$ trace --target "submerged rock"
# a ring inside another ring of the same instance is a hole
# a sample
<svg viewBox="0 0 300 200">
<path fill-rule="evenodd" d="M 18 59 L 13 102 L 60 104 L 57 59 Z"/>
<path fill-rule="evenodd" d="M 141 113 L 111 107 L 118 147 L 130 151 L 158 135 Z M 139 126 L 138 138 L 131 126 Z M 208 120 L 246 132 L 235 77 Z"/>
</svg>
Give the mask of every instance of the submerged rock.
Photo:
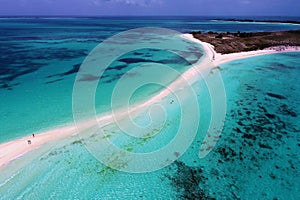
<svg viewBox="0 0 300 200">
<path fill-rule="evenodd" d="M 282 100 L 282 99 L 286 99 L 287 98 L 283 96 L 278 94 L 271 93 L 267 93 L 268 96 Z"/>
</svg>

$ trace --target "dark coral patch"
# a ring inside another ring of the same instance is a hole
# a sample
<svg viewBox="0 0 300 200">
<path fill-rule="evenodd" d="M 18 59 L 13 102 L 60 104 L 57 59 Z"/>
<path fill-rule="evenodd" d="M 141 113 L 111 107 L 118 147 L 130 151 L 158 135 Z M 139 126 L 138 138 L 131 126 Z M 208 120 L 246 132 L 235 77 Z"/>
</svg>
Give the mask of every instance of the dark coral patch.
<svg viewBox="0 0 300 200">
<path fill-rule="evenodd" d="M 118 60 L 119 62 L 123 62 L 127 64 L 140 63 L 154 62 L 156 61 L 148 59 L 140 58 L 123 58 Z"/>
<path fill-rule="evenodd" d="M 81 64 L 77 64 L 73 65 L 72 69 L 69 70 L 65 72 L 52 75 L 47 76 L 47 78 L 57 77 L 61 77 L 72 74 L 77 73 L 79 71 Z M 49 80 L 48 82 L 50 82 Z"/>
<path fill-rule="evenodd" d="M 282 95 L 271 93 L 267 93 L 268 96 L 282 100 L 287 98 Z"/>
<path fill-rule="evenodd" d="M 90 74 L 84 74 L 76 81 L 80 81 L 78 82 L 83 81 L 96 81 L 100 79 L 100 77 L 99 76 L 95 76 Z"/>
<path fill-rule="evenodd" d="M 206 194 L 205 190 L 201 188 L 201 185 L 208 179 L 203 175 L 203 171 L 201 167 L 191 167 L 180 161 L 176 161 L 170 166 L 175 168 L 175 173 L 171 175 L 165 175 L 171 182 L 172 186 L 177 193 L 178 198 L 183 199 L 201 199 L 205 200 L 210 199 L 215 199 Z"/>
</svg>

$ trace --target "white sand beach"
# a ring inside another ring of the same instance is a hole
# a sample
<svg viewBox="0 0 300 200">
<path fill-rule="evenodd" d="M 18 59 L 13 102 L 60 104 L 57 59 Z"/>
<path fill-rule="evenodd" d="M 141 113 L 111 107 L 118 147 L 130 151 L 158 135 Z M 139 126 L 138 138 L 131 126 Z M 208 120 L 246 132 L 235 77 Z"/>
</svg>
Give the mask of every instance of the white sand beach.
<svg viewBox="0 0 300 200">
<path fill-rule="evenodd" d="M 300 47 L 296 46 L 278 46 L 267 48 L 263 50 L 250 51 L 244 52 L 235 53 L 227 54 L 222 54 L 218 53 L 214 50 L 214 46 L 210 44 L 205 42 L 201 42 L 201 41 L 195 38 L 194 38 L 192 34 L 183 34 L 182 37 L 201 44 L 209 58 L 214 62 L 215 66 L 216 66 L 229 62 L 236 60 L 262 55 L 273 54 L 287 52 L 295 52 L 300 51 Z"/>
<path fill-rule="evenodd" d="M 202 61 L 189 69 L 185 73 L 157 95 L 143 103 L 136 106 L 127 111 L 125 110 L 120 110 L 116 116 L 111 115 L 107 115 L 97 118 L 98 123 L 103 126 L 113 122 L 116 118 L 121 118 L 125 115 L 135 113 L 135 112 L 140 113 L 157 101 L 167 96 L 174 91 L 178 90 L 182 85 L 182 83 L 186 81 L 191 84 L 199 78 L 199 71 L 204 71 L 209 70 L 216 66 L 232 61 L 255 56 L 278 53 L 300 51 L 300 47 L 277 47 L 269 48 L 264 50 L 245 52 L 228 54 L 224 55 L 215 52 L 214 47 L 208 43 L 202 42 L 196 39 L 190 34 L 185 34 L 181 36 L 192 41 L 200 43 L 203 47 L 206 54 Z M 35 138 L 31 135 L 25 137 L 1 144 L 0 145 L 0 170 L 7 165 L 7 164 L 31 151 L 37 149 L 49 141 L 57 140 L 61 140 L 77 133 L 78 130 L 75 124 L 69 125 L 40 133 L 35 133 Z M 96 125 L 94 122 L 91 121 L 85 122 L 84 127 L 88 127 Z M 31 139 L 31 144 L 26 143 Z"/>
</svg>

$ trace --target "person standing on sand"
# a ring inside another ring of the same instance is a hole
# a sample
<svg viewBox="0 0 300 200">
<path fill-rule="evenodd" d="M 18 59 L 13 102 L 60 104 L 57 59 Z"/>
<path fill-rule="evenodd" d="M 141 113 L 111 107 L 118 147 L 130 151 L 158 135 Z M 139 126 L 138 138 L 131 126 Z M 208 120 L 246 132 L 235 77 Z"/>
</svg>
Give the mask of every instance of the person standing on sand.
<svg viewBox="0 0 300 200">
<path fill-rule="evenodd" d="M 32 134 L 33 138 L 35 137 L 35 134 Z"/>
</svg>

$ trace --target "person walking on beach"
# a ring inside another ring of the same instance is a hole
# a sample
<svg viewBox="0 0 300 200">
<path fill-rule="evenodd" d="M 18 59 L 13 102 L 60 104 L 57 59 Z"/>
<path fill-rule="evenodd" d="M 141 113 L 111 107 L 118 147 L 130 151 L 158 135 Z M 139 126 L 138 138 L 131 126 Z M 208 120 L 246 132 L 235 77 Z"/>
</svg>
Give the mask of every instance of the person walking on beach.
<svg viewBox="0 0 300 200">
<path fill-rule="evenodd" d="M 35 135 L 35 134 L 33 133 L 32 135 L 34 139 Z"/>
</svg>

